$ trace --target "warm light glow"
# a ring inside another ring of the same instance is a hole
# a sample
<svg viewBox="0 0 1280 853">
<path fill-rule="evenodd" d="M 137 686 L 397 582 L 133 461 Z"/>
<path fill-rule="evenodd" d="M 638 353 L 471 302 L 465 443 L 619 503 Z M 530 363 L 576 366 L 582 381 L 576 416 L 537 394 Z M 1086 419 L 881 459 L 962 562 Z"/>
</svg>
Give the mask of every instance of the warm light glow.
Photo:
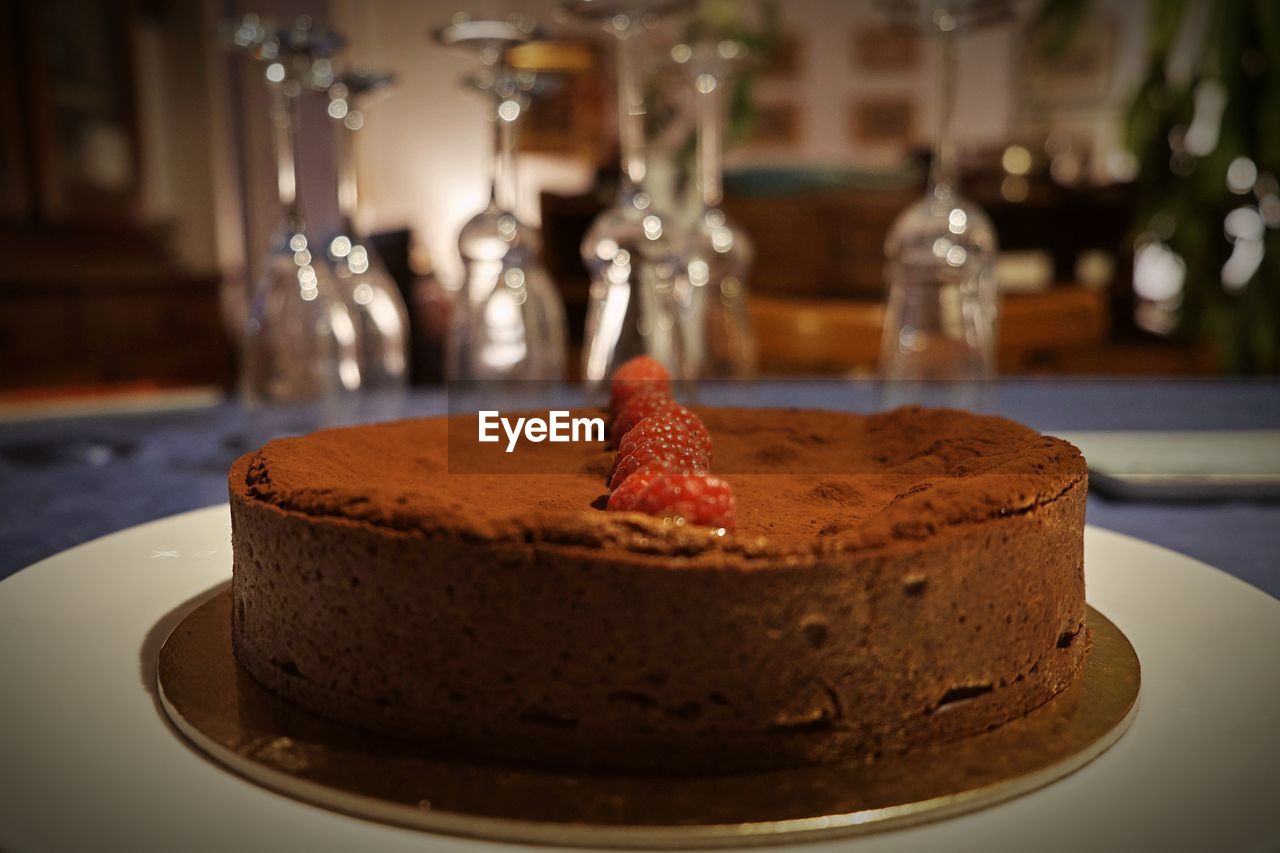
<svg viewBox="0 0 1280 853">
<path fill-rule="evenodd" d="M 605 239 L 598 243 L 596 249 L 597 255 L 601 260 L 610 261 L 618 254 L 619 247 L 615 240 Z"/>
<path fill-rule="evenodd" d="M 1236 158 L 1229 164 L 1226 176 L 1226 183 L 1231 192 L 1238 194 L 1245 194 L 1252 190 L 1258 178 L 1258 169 L 1250 158 L 1242 156 Z"/>
<path fill-rule="evenodd" d="M 496 111 L 500 119 L 509 122 L 513 122 L 517 120 L 521 111 L 519 103 L 513 100 L 506 100 L 501 103 Z"/>
<path fill-rule="evenodd" d="M 726 227 L 717 227 L 712 229 L 710 234 L 712 246 L 715 251 L 722 254 L 731 251 L 733 247 L 733 234 L 732 230 Z"/>
<path fill-rule="evenodd" d="M 504 215 L 498 219 L 498 232 L 504 240 L 509 241 L 515 237 L 518 231 L 518 223 L 516 219 L 509 215 Z"/>
<path fill-rule="evenodd" d="M 1185 261 L 1162 243 L 1154 242 L 1143 245 L 1135 252 L 1133 278 L 1134 292 L 1141 298 L 1157 302 L 1169 300 L 1181 296 L 1186 270 Z"/>
<path fill-rule="evenodd" d="M 1228 240 L 1232 242 L 1261 240 L 1264 232 L 1265 226 L 1260 215 L 1254 207 L 1239 207 L 1228 213 L 1224 221 L 1224 231 Z"/>
<path fill-rule="evenodd" d="M 604 275 L 609 283 L 626 286 L 631 276 L 630 253 L 626 250 L 620 250 L 614 255 L 611 265 L 605 269 Z"/>
<path fill-rule="evenodd" d="M 357 244 L 352 246 L 347 259 L 348 266 L 353 273 L 361 274 L 367 271 L 369 267 L 369 256 L 367 250 L 362 246 Z"/>
<path fill-rule="evenodd" d="M 710 274 L 709 265 L 704 261 L 699 259 L 691 261 L 688 265 L 688 278 L 691 284 L 696 287 L 700 287 L 704 286 L 709 282 Z"/>
<path fill-rule="evenodd" d="M 1014 175 L 1025 175 L 1029 172 L 1032 165 L 1032 156 L 1029 150 L 1019 145 L 1011 145 L 1005 149 L 1002 158 L 1002 165 L 1005 171 Z"/>
<path fill-rule="evenodd" d="M 1018 203 L 1025 201 L 1029 193 L 1029 188 L 1027 180 L 1021 176 L 1011 175 L 1005 177 L 1001 184 L 1001 194 L 1004 199 L 1012 203 Z"/>
<path fill-rule="evenodd" d="M 1227 104 L 1227 93 L 1222 83 L 1212 78 L 1206 78 L 1197 85 L 1194 91 L 1194 105 L 1193 118 L 1182 139 L 1182 144 L 1186 152 L 1196 157 L 1202 157 L 1212 153 L 1218 144 L 1222 114 Z"/>
<path fill-rule="evenodd" d="M 721 57 L 725 59 L 733 59 L 737 57 L 741 54 L 743 47 L 740 42 L 732 40 L 722 40 L 718 45 L 718 52 Z"/>
<path fill-rule="evenodd" d="M 510 290 L 502 289 L 495 292 L 485 305 L 484 324 L 488 337 L 481 349 L 480 359 L 483 364 L 499 372 L 505 371 L 519 364 L 524 359 L 527 352 L 523 323 L 519 304 Z"/>
<path fill-rule="evenodd" d="M 311 65 L 311 71 L 312 85 L 321 88 L 327 88 L 332 82 L 332 64 L 328 59 L 318 58 L 313 61 Z"/>
<path fill-rule="evenodd" d="M 1265 254 L 1263 241 L 1266 225 L 1258 209 L 1251 207 L 1241 207 L 1230 212 L 1224 222 L 1224 229 L 1227 239 L 1234 244 L 1233 252 L 1221 269 L 1222 286 L 1229 292 L 1237 292 L 1246 286 L 1258 270 Z"/>
<path fill-rule="evenodd" d="M 650 214 L 643 219 L 643 227 L 646 238 L 650 240 L 658 240 L 662 235 L 662 223 L 660 217 Z"/>
<path fill-rule="evenodd" d="M 358 361 L 355 356 L 356 330 L 350 314 L 345 306 L 340 302 L 334 302 L 329 311 L 329 324 L 335 339 L 338 343 L 341 352 L 353 354 L 341 356 L 338 369 L 340 382 L 345 390 L 354 391 L 360 389 L 361 377 Z"/>
</svg>

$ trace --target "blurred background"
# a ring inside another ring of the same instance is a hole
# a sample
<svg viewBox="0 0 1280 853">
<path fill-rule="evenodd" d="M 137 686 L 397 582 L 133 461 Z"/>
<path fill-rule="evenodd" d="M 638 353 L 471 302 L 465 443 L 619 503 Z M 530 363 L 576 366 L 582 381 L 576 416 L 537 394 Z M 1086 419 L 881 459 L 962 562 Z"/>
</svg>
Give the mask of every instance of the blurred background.
<svg viewBox="0 0 1280 853">
<path fill-rule="evenodd" d="M 853 0 L 705 0 L 646 22 L 640 58 L 647 147 L 645 189 L 656 207 L 679 214 L 698 205 L 697 107 L 676 67 L 682 46 L 712 33 L 752 55 L 723 84 L 723 211 L 755 246 L 743 308 L 755 346 L 749 372 L 766 376 L 874 375 L 883 356 L 887 239 L 897 217 L 924 193 L 937 141 L 947 143 L 964 197 L 989 218 L 1000 248 L 990 259 L 1000 309 L 993 356 L 1000 375 L 1185 375 L 1275 373 L 1280 364 L 1280 6 L 1265 1 L 1047 0 L 995 4 L 982 26 L 959 27 L 947 62 L 928 6 Z M 307 97 L 296 97 L 289 151 L 309 235 L 359 234 L 385 268 L 403 307 L 407 382 L 438 384 L 446 374 L 448 340 L 467 272 L 459 252 L 459 233 L 491 197 L 495 123 L 492 105 L 463 81 L 493 60 L 448 43 L 440 28 L 477 20 L 538 22 L 537 47 L 510 62 L 555 84 L 530 92 L 515 154 L 519 167 L 509 211 L 530 231 L 564 316 L 567 375 L 578 376 L 592 281 L 580 250 L 591 223 L 617 197 L 620 165 L 613 38 L 547 0 L 42 0 L 2 0 L 0 21 L 0 403 L 201 388 L 224 392 L 244 383 L 244 340 L 255 293 L 281 232 L 280 114 L 271 85 L 294 80 L 254 26 L 309 30 Z M 955 96 L 949 110 L 937 109 L 948 86 Z"/>
</svg>

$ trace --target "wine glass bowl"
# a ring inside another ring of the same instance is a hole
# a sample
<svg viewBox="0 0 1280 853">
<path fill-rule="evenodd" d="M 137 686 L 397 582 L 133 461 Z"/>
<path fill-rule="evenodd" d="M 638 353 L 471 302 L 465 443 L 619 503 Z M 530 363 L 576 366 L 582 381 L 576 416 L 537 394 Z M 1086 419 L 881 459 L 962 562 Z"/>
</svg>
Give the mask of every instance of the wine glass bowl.
<svg viewBox="0 0 1280 853">
<path fill-rule="evenodd" d="M 476 365 L 472 375 L 509 379 L 545 380 L 562 378 L 565 370 L 564 330 L 565 316 L 561 300 L 550 277 L 529 246 L 514 247 L 503 257 L 496 284 L 479 308 L 486 334 L 475 350 Z"/>
<path fill-rule="evenodd" d="M 886 273 L 889 283 L 880 366 L 885 377 L 892 380 L 979 380 L 992 377 L 995 368 L 994 263 L 997 250 L 995 231 L 983 210 L 959 197 L 943 200 L 930 196 L 913 203 L 895 221 L 886 239 Z"/>
<path fill-rule="evenodd" d="M 647 17 L 652 18 L 689 9 L 696 4 L 696 0 L 566 0 L 561 5 L 562 10 L 571 17 L 580 21 L 602 23 L 612 29 L 618 24 L 615 20 L 620 16 L 638 20 Z"/>
<path fill-rule="evenodd" d="M 241 337 L 240 394 L 251 409 L 331 400 L 361 388 L 364 381 L 360 356 L 360 332 L 345 295 L 325 257 L 322 246 L 309 235 L 298 190 L 295 156 L 298 98 L 331 72 L 327 58 L 342 45 L 339 36 L 316 26 L 310 17 L 301 16 L 289 27 L 274 27 L 253 15 L 223 27 L 230 46 L 263 67 L 263 77 L 269 92 L 279 208 L 279 218 L 260 272 L 252 283 Z"/>
<path fill-rule="evenodd" d="M 495 125 L 490 194 L 487 205 L 464 224 L 457 242 L 464 269 L 464 281 L 453 310 L 446 346 L 446 377 L 455 380 L 484 379 L 560 379 L 564 375 L 566 342 L 564 311 L 560 296 L 539 258 L 540 243 L 536 230 L 521 222 L 516 214 L 518 187 L 515 172 L 519 123 L 534 97 L 546 91 L 549 85 L 530 70 L 513 68 L 506 53 L 514 47 L 533 43 L 543 33 L 531 19 L 517 14 L 502 20 L 474 20 L 462 15 L 434 33 L 436 41 L 445 46 L 468 49 L 477 54 L 483 68 L 462 81 L 465 87 L 481 92 L 491 102 L 491 118 Z"/>
<path fill-rule="evenodd" d="M 364 390 L 377 394 L 395 394 L 407 386 L 409 322 L 407 308 L 399 289 L 375 251 L 358 236 L 355 222 L 359 201 L 355 148 L 357 135 L 364 125 L 363 113 L 359 108 L 373 93 L 384 89 L 394 81 L 393 74 L 366 70 L 345 72 L 336 76 L 323 90 L 329 99 L 327 113 L 335 122 L 338 144 L 338 198 L 341 223 L 339 232 L 327 241 L 325 257 L 343 291 L 358 333 L 360 363 Z"/>
<path fill-rule="evenodd" d="M 603 382 L 619 364 L 637 355 L 650 354 L 669 366 L 683 363 L 675 297 L 677 271 L 681 264 L 677 243 L 669 234 L 661 214 L 654 211 L 648 194 L 634 191 L 601 213 L 593 222 L 581 243 L 581 255 L 591 278 L 582 370 L 588 382 Z"/>
<path fill-rule="evenodd" d="M 408 378 L 408 318 L 407 309 L 398 287 L 383 265 L 375 250 L 341 233 L 328 242 L 327 255 L 335 280 L 343 289 L 343 300 L 348 303 L 358 333 L 360 369 L 363 389 L 370 392 L 396 391 L 405 388 Z"/>
<path fill-rule="evenodd" d="M 563 377 L 565 366 L 565 319 L 563 307 L 554 283 L 538 258 L 539 247 L 535 230 L 524 225 L 511 213 L 492 204 L 465 223 L 458 240 L 467 279 L 459 299 L 467 304 L 455 306 L 449 335 L 446 372 L 450 379 L 557 379 Z"/>
<path fill-rule="evenodd" d="M 305 234 L 295 232 L 271 251 L 253 294 L 246 326 L 241 383 L 242 394 L 250 405 L 306 403 L 360 390 L 363 378 L 359 359 L 358 331 L 330 270 L 323 264 L 312 264 Z"/>
<path fill-rule="evenodd" d="M 639 66 L 639 41 L 661 14 L 693 5 L 687 0 L 566 0 L 560 7 L 565 14 L 591 25 L 602 25 L 616 45 L 617 116 L 622 177 L 616 202 L 597 216 L 580 245 L 581 258 L 591 277 L 584 337 L 582 371 L 588 386 L 600 387 L 620 363 L 638 354 L 648 354 L 660 360 L 675 377 L 685 375 L 684 339 L 676 283 L 682 269 L 681 246 L 673 232 L 673 219 L 657 209 L 646 189 L 645 101 Z"/>
<path fill-rule="evenodd" d="M 747 306 L 748 278 L 754 258 L 754 247 L 748 235 L 717 207 L 701 210 L 688 236 L 684 251 L 685 272 L 680 300 L 687 332 L 685 346 L 686 376 L 690 378 L 745 378 L 754 375 L 756 367 L 756 347 Z"/>
<path fill-rule="evenodd" d="M 700 204 L 691 227 L 687 230 L 683 247 L 684 271 L 678 289 L 684 335 L 685 375 L 689 378 L 746 378 L 756 373 L 756 346 L 747 306 L 747 282 L 755 253 L 749 235 L 722 210 L 725 107 L 724 91 L 732 86 L 733 77 L 751 62 L 746 45 L 736 40 L 707 38 L 692 44 L 677 44 L 672 50 L 673 61 L 685 72 L 693 90 L 696 108 L 696 182 Z"/>
<path fill-rule="evenodd" d="M 433 36 L 436 42 L 445 47 L 466 49 L 475 52 L 482 63 L 491 66 L 500 62 L 508 50 L 521 44 L 545 38 L 545 34 L 533 20 L 522 15 L 514 14 L 504 19 L 473 19 L 464 13 L 458 13 L 448 24 L 434 31 Z"/>
<path fill-rule="evenodd" d="M 942 380 L 951 382 L 956 392 L 994 376 L 998 305 L 994 268 L 998 250 L 996 233 L 982 207 L 960 195 L 955 163 L 955 146 L 951 125 L 957 67 L 954 42 L 959 33 L 982 28 L 1008 19 L 1010 0 L 938 0 L 932 3 L 915 0 L 888 0 L 877 5 L 897 24 L 914 27 L 935 39 L 939 49 L 937 106 L 931 167 L 926 195 L 901 213 L 891 227 L 885 243 L 887 293 L 880 362 L 881 376 L 897 389 L 888 389 L 895 402 L 912 401 L 911 381 Z"/>
</svg>

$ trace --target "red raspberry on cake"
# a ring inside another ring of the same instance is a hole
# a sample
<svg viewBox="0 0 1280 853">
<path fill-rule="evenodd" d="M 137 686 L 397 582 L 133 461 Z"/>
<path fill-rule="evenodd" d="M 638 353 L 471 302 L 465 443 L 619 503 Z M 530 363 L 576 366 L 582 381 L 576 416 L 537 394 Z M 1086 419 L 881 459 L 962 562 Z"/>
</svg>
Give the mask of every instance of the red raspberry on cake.
<svg viewBox="0 0 1280 853">
<path fill-rule="evenodd" d="M 609 412 L 616 417 L 622 410 L 630 399 L 639 394 L 657 390 L 670 396 L 670 375 L 660 362 L 650 356 L 642 355 L 630 359 L 617 368 L 612 377 Z"/>
<path fill-rule="evenodd" d="M 682 469 L 703 471 L 710 467 L 710 454 L 686 441 L 676 440 L 651 440 L 632 446 L 625 455 L 619 450 L 610 483 L 610 488 L 615 489 L 622 485 L 632 473 L 644 466 L 653 463 L 665 463 L 671 467 Z"/>
<path fill-rule="evenodd" d="M 631 510 L 684 523 L 733 530 L 736 523 L 736 505 L 732 489 L 725 480 L 705 473 L 690 471 L 669 470 L 656 475 L 636 498 Z"/>
<path fill-rule="evenodd" d="M 644 419 L 656 414 L 669 412 L 682 407 L 671 398 L 668 392 L 654 388 L 632 396 L 615 416 L 610 429 L 609 439 L 612 446 L 617 446 L 623 437 L 634 427 Z"/>
<path fill-rule="evenodd" d="M 665 463 L 651 463 L 640 468 L 631 474 L 610 496 L 606 506 L 606 511 L 634 511 L 639 498 L 651 483 L 659 476 L 671 470 L 669 465 Z"/>
<path fill-rule="evenodd" d="M 711 438 L 709 432 L 698 415 L 683 406 L 658 412 L 643 419 L 627 432 L 618 443 L 618 458 L 626 456 L 638 445 L 650 441 L 687 444 L 704 451 L 709 459 L 711 454 Z"/>
</svg>

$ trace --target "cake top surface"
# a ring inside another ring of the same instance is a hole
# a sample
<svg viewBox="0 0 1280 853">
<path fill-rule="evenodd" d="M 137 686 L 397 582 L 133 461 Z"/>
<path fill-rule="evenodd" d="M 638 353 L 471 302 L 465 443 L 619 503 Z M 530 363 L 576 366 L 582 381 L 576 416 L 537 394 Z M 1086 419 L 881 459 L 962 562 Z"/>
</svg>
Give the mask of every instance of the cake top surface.
<svg viewBox="0 0 1280 853">
<path fill-rule="evenodd" d="M 1052 502 L 1087 475 L 1085 463 L 1076 447 L 1006 419 L 943 409 L 904 408 L 866 416 L 817 410 L 696 408 L 714 438 L 713 470 L 730 480 L 737 498 L 738 529 L 728 534 L 693 526 L 677 526 L 649 516 L 603 511 L 613 453 L 601 444 L 523 444 L 517 473 L 503 473 L 500 446 L 448 439 L 450 435 L 476 436 L 476 416 L 420 419 L 316 432 L 307 436 L 275 440 L 238 461 L 231 474 L 232 491 L 291 512 L 424 536 L 612 549 L 640 558 L 681 556 L 697 562 L 807 562 L 826 553 L 910 548 L 968 525 L 993 522 Z M 575 415 L 604 416 L 599 410 L 580 410 Z"/>
</svg>

